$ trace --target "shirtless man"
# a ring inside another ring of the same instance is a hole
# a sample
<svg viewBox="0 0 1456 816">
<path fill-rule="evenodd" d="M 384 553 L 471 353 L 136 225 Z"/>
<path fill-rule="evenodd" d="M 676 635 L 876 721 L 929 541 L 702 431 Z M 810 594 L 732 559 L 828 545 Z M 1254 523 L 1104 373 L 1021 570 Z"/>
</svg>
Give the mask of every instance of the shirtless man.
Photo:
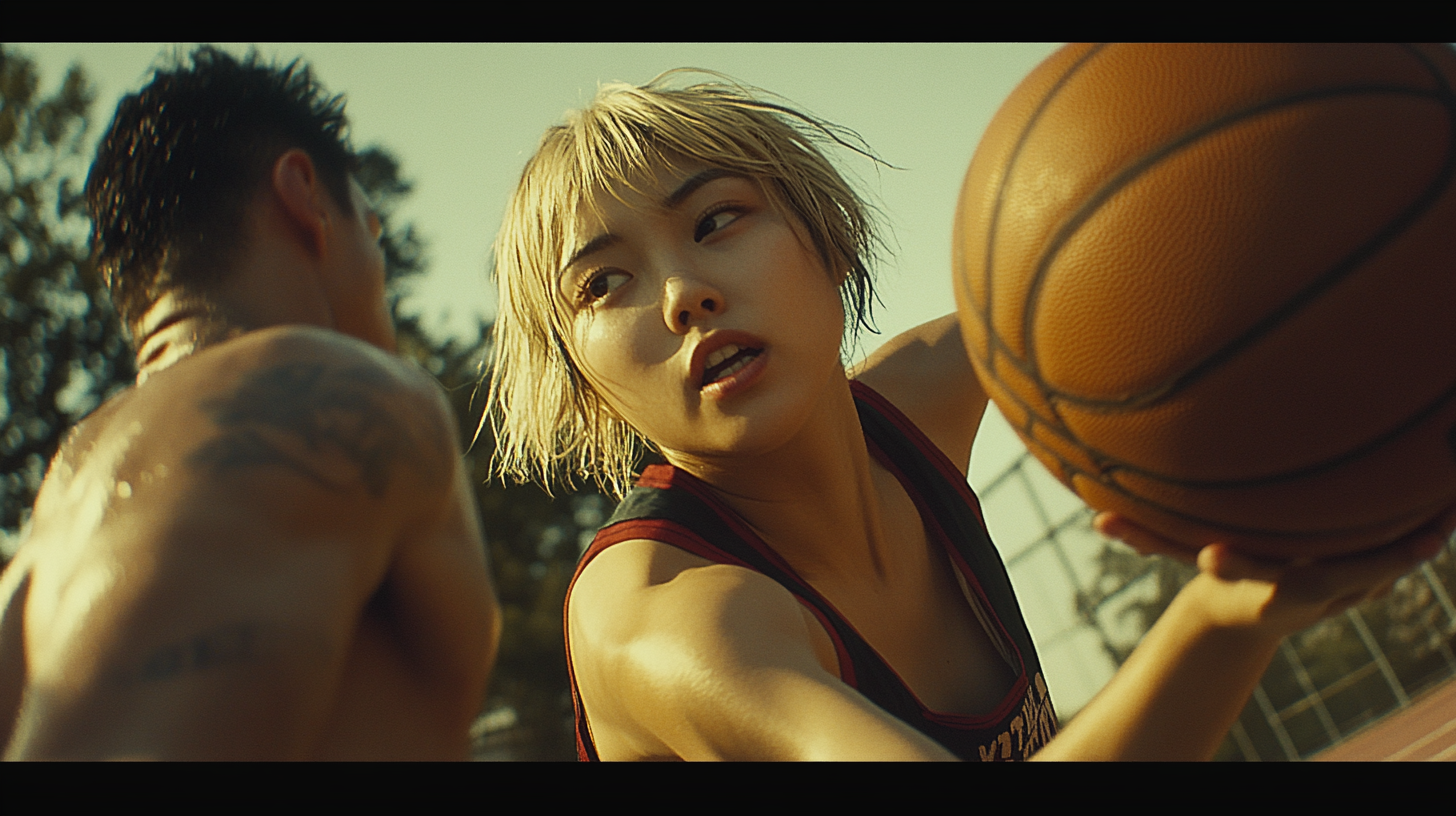
<svg viewBox="0 0 1456 816">
<path fill-rule="evenodd" d="M 305 66 L 273 67 L 203 47 L 173 71 L 159 71 L 148 88 L 122 101 L 87 181 L 97 255 L 137 349 L 138 384 L 80 422 L 60 448 L 38 496 L 28 537 L 0 580 L 0 742 L 8 759 L 53 758 L 323 759 L 467 757 L 469 725 L 481 706 L 499 634 L 499 615 L 451 410 L 434 381 L 398 359 L 385 299 L 379 222 L 354 181 L 341 100 L 324 95 Z"/>
</svg>

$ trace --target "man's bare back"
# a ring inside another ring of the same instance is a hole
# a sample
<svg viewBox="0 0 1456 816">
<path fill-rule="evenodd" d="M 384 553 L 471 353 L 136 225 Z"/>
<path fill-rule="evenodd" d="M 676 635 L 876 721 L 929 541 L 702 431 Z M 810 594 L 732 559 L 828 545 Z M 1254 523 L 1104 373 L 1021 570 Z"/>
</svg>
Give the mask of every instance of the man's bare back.
<svg viewBox="0 0 1456 816">
<path fill-rule="evenodd" d="M 108 403 L 75 429 L 52 464 L 36 505 L 30 533 L 0 583 L 0 722 L 6 723 L 6 757 L 367 758 L 464 758 L 466 729 L 482 703 L 496 623 L 481 539 L 459 460 L 453 418 L 437 387 L 428 378 L 362 342 L 318 328 L 285 327 L 253 332 L 190 357 Z"/>
<path fill-rule="evenodd" d="M 0 580 L 0 740 L 6 758 L 467 758 L 470 724 L 482 704 L 499 634 L 499 615 L 452 412 L 432 379 L 399 360 L 385 292 L 384 228 L 354 176 L 361 166 L 348 141 L 342 98 L 329 96 L 300 61 L 278 66 L 203 45 L 123 100 L 101 141 L 85 187 L 95 259 L 136 347 L 138 384 L 82 421 L 56 455 L 36 501 L 27 536 Z"/>
</svg>

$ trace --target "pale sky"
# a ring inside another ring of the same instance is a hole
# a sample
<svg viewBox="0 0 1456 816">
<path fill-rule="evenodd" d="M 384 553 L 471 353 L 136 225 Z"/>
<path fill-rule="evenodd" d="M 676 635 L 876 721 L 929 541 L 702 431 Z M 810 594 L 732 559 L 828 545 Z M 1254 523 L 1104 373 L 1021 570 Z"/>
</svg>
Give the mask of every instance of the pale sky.
<svg viewBox="0 0 1456 816">
<path fill-rule="evenodd" d="M 883 169 L 864 159 L 845 157 L 841 165 L 886 215 L 894 254 L 880 268 L 878 323 L 884 334 L 861 341 L 865 353 L 889 336 L 954 310 L 950 278 L 950 239 L 957 192 L 979 136 L 1001 102 L 1028 71 L 1056 48 L 1052 44 L 351 44 L 258 44 L 264 57 L 308 60 L 327 89 L 345 95 L 356 148 L 380 144 L 396 154 L 415 191 L 395 216 L 398 223 L 413 222 L 426 243 L 430 268 L 405 306 L 418 309 L 432 328 L 467 332 L 476 314 L 492 315 L 495 298 L 486 272 L 489 248 L 514 182 L 545 129 L 590 100 L 600 82 L 643 83 L 664 70 L 685 66 L 707 68 L 779 94 L 809 112 L 858 131 L 883 159 L 901 169 Z M 67 66 L 79 60 L 97 89 L 90 139 L 105 127 L 121 95 L 141 88 L 154 62 L 192 44 L 124 43 L 18 43 L 14 47 L 38 60 L 44 91 L 58 84 Z M 988 427 L 973 459 L 972 482 L 988 478 L 1021 449 L 1014 439 Z M 223 44 L 230 52 L 243 53 L 249 44 Z"/>
</svg>

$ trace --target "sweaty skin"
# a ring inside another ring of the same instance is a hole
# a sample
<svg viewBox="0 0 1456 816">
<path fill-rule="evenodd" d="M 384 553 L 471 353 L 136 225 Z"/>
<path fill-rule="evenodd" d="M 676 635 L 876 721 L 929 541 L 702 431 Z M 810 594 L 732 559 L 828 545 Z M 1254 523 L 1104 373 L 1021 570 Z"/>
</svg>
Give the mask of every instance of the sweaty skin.
<svg viewBox="0 0 1456 816">
<path fill-rule="evenodd" d="M 495 623 L 481 539 L 459 457 L 450 411 L 433 382 L 381 351 L 339 334 L 305 326 L 256 331 L 189 357 L 113 400 L 75 428 L 54 461 L 37 501 L 28 538 L 0 582 L 0 715 L 7 758 L 464 758 L 467 725 L 480 707 Z"/>
<path fill-rule="evenodd" d="M 397 357 L 385 299 L 380 227 L 356 183 L 351 213 L 335 204 L 306 153 L 295 148 L 281 154 L 248 210 L 246 250 L 205 299 L 166 292 L 132 328 L 138 339 L 138 385 L 103 405 L 74 429 L 54 459 L 37 499 L 27 537 L 0 579 L 0 743 L 9 759 L 465 759 L 470 723 L 481 707 L 499 635 L 499 615 L 451 409 L 434 381 Z"/>
<path fill-rule="evenodd" d="M 824 268 L 795 221 L 774 207 L 754 180 L 687 167 L 639 188 L 650 192 L 599 201 L 600 222 L 583 225 L 589 240 L 563 274 L 562 293 L 576 307 L 575 357 L 615 410 L 655 442 L 668 460 L 708 482 L 770 545 L 841 612 L 932 710 L 984 715 L 1002 700 L 1013 680 L 902 485 L 869 456 L 838 352 L 844 320 L 835 277 Z M 661 542 L 643 540 L 618 544 L 590 563 L 574 587 L 568 614 L 573 666 L 602 758 L 952 758 L 945 749 L 882 711 L 841 681 L 831 641 L 819 622 L 774 581 L 747 570 L 710 563 Z M 947 318 L 893 340 L 866 363 L 858 376 L 906 412 L 953 460 L 965 462 L 986 400 L 968 365 L 954 321 Z M 699 367 L 724 342 L 763 351 L 724 388 L 705 386 Z M 939 383 L 941 404 L 919 397 L 928 378 Z"/>
<path fill-rule="evenodd" d="M 772 206 L 754 181 L 690 166 L 667 170 L 598 201 L 580 232 L 590 238 L 562 273 L 561 294 L 573 310 L 573 357 L 613 410 L 654 442 L 669 462 L 702 480 L 867 640 L 927 708 L 944 713 L 983 715 L 1003 697 L 1012 679 L 903 488 L 868 454 L 847 379 L 856 376 L 903 411 L 955 464 L 965 466 L 986 402 L 951 315 L 893 338 L 848 376 L 837 358 L 842 318 L 833 276 L 814 258 L 795 223 Z M 843 681 L 825 628 L 787 590 L 761 573 L 705 560 L 661 541 L 641 539 L 615 544 L 586 565 L 571 591 L 567 617 L 571 662 L 596 750 L 602 759 L 952 759 L 950 751 L 879 708 Z M 1199 554 L 1200 571 L 1112 682 L 1038 757 L 1093 759 L 1207 759 L 1237 715 L 1282 637 L 1371 594 L 1435 553 L 1456 519 L 1450 512 L 1429 528 L 1379 551 L 1333 562 L 1287 567 L 1253 563 L 1212 544 Z M 726 344 L 759 350 L 752 362 L 721 383 L 706 382 L 697 362 Z M 1177 551 L 1124 519 L 1105 517 L 1101 528 L 1145 552 Z"/>
<path fill-rule="evenodd" d="M 575 667 L 599 754 L 605 759 L 954 759 L 942 746 L 888 715 L 842 681 L 831 640 L 819 622 L 779 584 L 750 570 L 715 564 L 657 541 L 618 544 L 592 562 L 574 588 L 570 616 Z M 725 496 L 858 630 L 928 708 L 948 714 L 985 715 L 1001 702 L 1015 677 L 976 617 L 938 548 L 931 545 L 919 514 L 898 480 L 867 455 L 861 434 L 858 445 L 843 444 L 843 454 L 815 474 L 801 468 L 786 479 L 765 478 L 765 493 L 802 481 L 798 495 L 772 500 L 737 494 Z M 960 365 L 959 335 L 951 321 L 937 321 L 893 340 L 859 372 L 859 380 L 918 408 L 898 387 L 915 367 Z M 817 514 L 831 490 L 850 480 L 858 484 L 859 522 L 872 532 L 853 538 L 853 530 Z M 930 411 L 912 417 L 942 449 L 969 451 L 968 421 L 936 424 Z M 962 380 L 964 404 L 978 404 L 974 381 Z M 798 524 L 798 538 L 770 533 L 776 524 Z M 833 478 L 838 466 L 852 478 Z"/>
</svg>

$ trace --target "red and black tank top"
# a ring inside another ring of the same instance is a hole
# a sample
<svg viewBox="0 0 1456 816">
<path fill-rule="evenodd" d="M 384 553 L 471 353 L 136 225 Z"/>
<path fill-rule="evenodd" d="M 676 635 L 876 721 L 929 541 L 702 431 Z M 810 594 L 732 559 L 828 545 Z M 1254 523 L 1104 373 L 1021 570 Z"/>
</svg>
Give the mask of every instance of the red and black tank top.
<svg viewBox="0 0 1456 816">
<path fill-rule="evenodd" d="M 666 543 L 716 563 L 737 565 L 768 576 L 787 589 L 818 618 L 836 647 L 841 679 L 888 712 L 967 760 L 1025 759 L 1042 747 L 1057 731 L 1057 722 L 1035 651 L 1004 566 L 987 533 L 976 498 L 958 469 L 897 409 L 871 388 L 857 382 L 850 383 L 871 456 L 897 477 L 917 507 L 931 542 L 939 542 L 945 549 L 976 612 L 993 641 L 1017 675 L 1010 690 L 994 710 L 978 717 L 943 713 L 926 708 L 885 661 L 822 596 L 804 581 L 699 479 L 669 465 L 650 465 L 582 556 L 576 575 L 599 553 L 621 541 L 644 539 Z M 567 657 L 576 716 L 578 755 L 581 760 L 598 760 L 571 664 L 568 639 Z"/>
</svg>

